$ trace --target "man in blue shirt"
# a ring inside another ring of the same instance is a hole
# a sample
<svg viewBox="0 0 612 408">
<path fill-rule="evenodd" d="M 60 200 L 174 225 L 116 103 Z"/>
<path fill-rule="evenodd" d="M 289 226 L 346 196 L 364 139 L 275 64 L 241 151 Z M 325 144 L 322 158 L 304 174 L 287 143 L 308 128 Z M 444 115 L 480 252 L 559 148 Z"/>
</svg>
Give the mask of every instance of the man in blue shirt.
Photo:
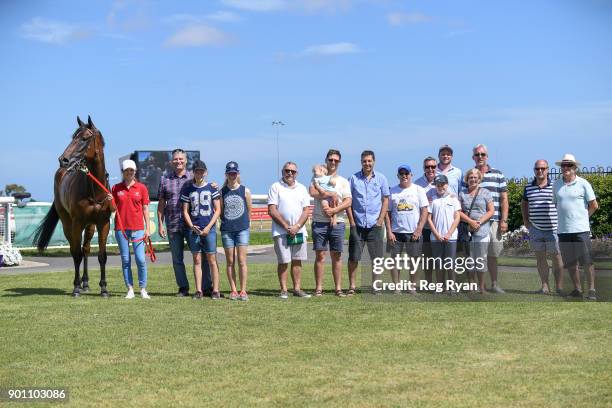
<svg viewBox="0 0 612 408">
<path fill-rule="evenodd" d="M 383 225 L 387 210 L 390 191 L 387 179 L 382 173 L 374 172 L 375 156 L 373 151 L 367 150 L 362 152 L 361 157 L 362 169 L 349 178 L 352 200 L 352 205 L 348 213 L 350 226 L 348 271 L 349 277 L 349 288 L 348 295 L 354 295 L 356 286 L 356 270 L 361 257 L 364 246 L 367 242 L 370 259 L 383 256 Z"/>
<path fill-rule="evenodd" d="M 578 265 L 578 261 L 587 272 L 587 277 L 589 286 L 588 299 L 597 301 L 595 286 L 595 273 L 592 256 L 589 219 L 599 207 L 592 187 L 587 181 L 576 174 L 577 168 L 580 164 L 572 154 L 565 154 L 561 161 L 555 162 L 562 169 L 562 178 L 555 181 L 553 188 L 553 199 L 556 205 L 558 213 L 558 234 L 563 262 L 569 273 L 574 285 L 574 289 L 569 295 L 573 297 L 582 298 L 582 287 Z"/>
<path fill-rule="evenodd" d="M 448 180 L 448 187 L 454 194 L 458 196 L 462 189 L 463 178 L 463 174 L 461 169 L 453 166 L 451 162 L 453 157 L 453 148 L 446 144 L 440 147 L 438 156 L 439 160 L 436 170 L 436 175 L 440 174 L 446 176 Z"/>
</svg>

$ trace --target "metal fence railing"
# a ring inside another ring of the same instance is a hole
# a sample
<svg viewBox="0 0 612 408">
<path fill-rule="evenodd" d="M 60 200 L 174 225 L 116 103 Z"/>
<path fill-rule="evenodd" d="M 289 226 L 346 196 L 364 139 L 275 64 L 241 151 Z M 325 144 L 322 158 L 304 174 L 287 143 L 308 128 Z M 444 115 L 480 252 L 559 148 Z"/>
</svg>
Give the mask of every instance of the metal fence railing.
<svg viewBox="0 0 612 408">
<path fill-rule="evenodd" d="M 602 167 L 604 166 L 589 167 L 583 166 L 585 167 L 578 168 L 578 175 L 593 175 L 612 176 L 612 166 Z M 509 178 L 508 181 L 513 182 L 518 185 L 524 185 L 530 183 L 535 177 L 531 176 L 529 177 L 520 177 Z M 560 168 L 556 167 L 551 167 L 549 170 L 549 178 L 552 180 L 557 180 L 562 176 L 562 172 Z"/>
</svg>

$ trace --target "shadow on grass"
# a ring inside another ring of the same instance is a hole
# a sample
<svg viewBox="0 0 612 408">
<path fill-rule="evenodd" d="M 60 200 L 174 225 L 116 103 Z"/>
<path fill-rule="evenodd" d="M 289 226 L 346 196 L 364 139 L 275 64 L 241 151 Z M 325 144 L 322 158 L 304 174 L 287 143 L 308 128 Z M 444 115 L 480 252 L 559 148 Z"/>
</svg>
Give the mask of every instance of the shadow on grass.
<svg viewBox="0 0 612 408">
<path fill-rule="evenodd" d="M 5 290 L 5 292 L 11 292 L 1 296 L 4 297 L 17 297 L 39 295 L 48 295 L 63 296 L 67 296 L 72 293 L 61 289 L 53 288 L 10 288 Z"/>
</svg>

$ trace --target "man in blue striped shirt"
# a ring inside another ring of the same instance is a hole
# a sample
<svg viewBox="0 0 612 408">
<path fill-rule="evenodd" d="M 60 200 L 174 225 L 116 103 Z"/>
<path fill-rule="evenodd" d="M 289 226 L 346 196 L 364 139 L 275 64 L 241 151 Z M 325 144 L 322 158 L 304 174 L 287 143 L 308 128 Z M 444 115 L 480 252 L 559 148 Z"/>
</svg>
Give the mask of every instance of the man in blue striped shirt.
<svg viewBox="0 0 612 408">
<path fill-rule="evenodd" d="M 538 270 L 543 287 L 536 293 L 549 294 L 549 267 L 546 256 L 547 252 L 551 256 L 556 285 L 556 294 L 562 295 L 563 279 L 562 274 L 563 266 L 558 244 L 557 229 L 558 218 L 557 210 L 553 201 L 553 194 L 552 183 L 548 180 L 549 166 L 547 160 L 536 160 L 534 167 L 535 178 L 532 183 L 524 187 L 521 205 L 523 223 L 529 230 L 530 245 L 536 256 Z"/>
<path fill-rule="evenodd" d="M 478 144 L 473 149 L 473 159 L 475 163 L 475 167 L 482 173 L 483 177 L 480 186 L 490 192 L 494 202 L 495 212 L 491 219 L 490 238 L 487 260 L 487 264 L 491 279 L 492 286 L 491 291 L 498 293 L 506 293 L 498 284 L 498 275 L 497 260 L 503 249 L 502 236 L 508 229 L 508 198 L 506 178 L 500 170 L 492 168 L 488 163 L 488 154 L 487 147 L 482 144 Z"/>
</svg>

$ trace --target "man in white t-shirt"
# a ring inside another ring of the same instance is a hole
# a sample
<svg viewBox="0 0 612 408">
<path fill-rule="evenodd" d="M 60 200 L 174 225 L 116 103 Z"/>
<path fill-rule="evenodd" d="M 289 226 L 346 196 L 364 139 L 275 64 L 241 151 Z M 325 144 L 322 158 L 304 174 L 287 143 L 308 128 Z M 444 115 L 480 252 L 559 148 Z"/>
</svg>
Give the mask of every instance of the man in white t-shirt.
<svg viewBox="0 0 612 408">
<path fill-rule="evenodd" d="M 341 287 L 342 256 L 345 232 L 345 210 L 350 207 L 352 202 L 350 186 L 347 179 L 336 174 L 341 160 L 341 152 L 331 148 L 326 155 L 326 164 L 329 176 L 333 176 L 336 181 L 335 192 L 321 192 L 311 185 L 309 189 L 310 195 L 315 199 L 314 204 L 312 230 L 314 249 L 316 256 L 314 271 L 316 287 L 314 296 L 321 296 L 323 292 L 323 285 L 324 264 L 327 252 L 329 249 L 332 262 L 332 274 L 335 286 L 335 292 L 337 296 L 344 297 Z M 335 208 L 329 207 L 324 210 L 320 202 L 334 196 L 335 194 L 339 204 Z M 331 224 L 331 217 L 336 214 L 336 225 Z"/>
<path fill-rule="evenodd" d="M 394 257 L 403 252 L 412 257 L 419 257 L 422 253 L 422 232 L 427 219 L 429 203 L 424 189 L 420 186 L 412 183 L 412 173 L 409 165 L 400 165 L 397 174 L 400 183 L 390 189 L 389 209 L 385 221 L 387 233 L 388 252 Z M 394 268 L 391 272 L 393 282 L 399 282 L 399 272 Z M 416 283 L 416 271 L 408 271 L 412 282 Z M 417 292 L 414 290 L 409 291 L 413 294 Z"/>
<path fill-rule="evenodd" d="M 272 219 L 272 234 L 274 242 L 274 246 L 278 261 L 277 270 L 281 287 L 280 298 L 288 299 L 287 282 L 288 263 L 291 262 L 291 272 L 293 283 L 293 296 L 307 298 L 311 296 L 301 289 L 301 283 L 302 261 L 307 260 L 307 232 L 305 225 L 308 218 L 308 211 L 310 203 L 310 198 L 305 186 L 297 182 L 297 165 L 292 162 L 288 162 L 283 165 L 282 172 L 282 179 L 271 186 L 268 193 L 268 212 Z"/>
</svg>

